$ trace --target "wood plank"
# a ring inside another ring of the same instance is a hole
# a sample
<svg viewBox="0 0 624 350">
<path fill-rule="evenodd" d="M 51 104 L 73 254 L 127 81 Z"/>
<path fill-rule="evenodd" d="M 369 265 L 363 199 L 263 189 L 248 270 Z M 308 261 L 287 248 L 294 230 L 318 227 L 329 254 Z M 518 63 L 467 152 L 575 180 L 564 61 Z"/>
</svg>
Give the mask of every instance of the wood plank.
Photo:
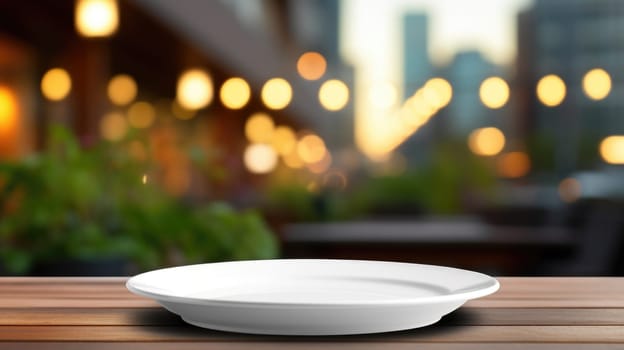
<svg viewBox="0 0 624 350">
<path fill-rule="evenodd" d="M 528 307 L 565 308 L 581 307 L 586 308 L 624 308 L 624 278 L 504 278 L 499 278 L 502 288 L 496 293 L 487 297 L 467 302 L 466 307 L 524 308 Z M 0 307 L 84 307 L 88 308 L 95 307 L 103 308 L 118 307 L 153 307 L 158 305 L 148 299 L 133 295 L 125 287 L 126 277 L 101 278 L 13 278 L 0 278 Z"/>
<path fill-rule="evenodd" d="M 216 343 L 194 342 L 195 343 L 183 342 L 142 343 L 132 342 L 49 342 L 45 343 L 37 342 L 20 342 L 0 343 L 0 349 L 25 350 L 81 350 L 85 349 L 96 350 L 208 350 L 216 349 L 223 350 L 247 350 L 251 349 L 258 350 L 320 350 L 332 349 L 347 350 L 415 350 L 419 344 L 429 350 L 599 350 L 622 349 L 621 345 L 597 343 L 592 344 L 586 343 L 582 344 L 556 343 L 415 343 L 385 343 L 353 341 L 346 341 L 340 342 L 319 340 L 315 341 L 290 341 L 273 341 L 250 343 L 246 342 Z"/>
<path fill-rule="evenodd" d="M 74 325 L 79 326 L 126 326 L 185 325 L 178 316 L 169 312 L 162 308 L 42 308 L 25 309 L 0 309 L 0 326 L 20 325 L 39 326 L 51 325 L 66 326 Z M 624 326 L 624 309 L 554 309 L 532 308 L 526 309 L 504 308 L 462 308 L 444 317 L 440 324 L 447 325 L 538 325 L 560 326 L 569 325 L 619 325 Z"/>
<path fill-rule="evenodd" d="M 489 343 L 500 342 L 547 343 L 624 343 L 624 333 L 621 326 L 473 326 L 469 327 L 459 326 L 434 326 L 425 328 L 394 333 L 353 337 L 323 337 L 329 341 L 338 338 L 349 341 L 388 342 L 423 343 L 484 342 Z M 176 341 L 203 341 L 221 342 L 244 341 L 252 342 L 291 338 L 295 340 L 305 340 L 305 337 L 254 336 L 212 331 L 188 326 L 1 326 L 0 331 L 0 341 L 86 341 L 122 342 L 127 341 L 149 342 Z"/>
</svg>

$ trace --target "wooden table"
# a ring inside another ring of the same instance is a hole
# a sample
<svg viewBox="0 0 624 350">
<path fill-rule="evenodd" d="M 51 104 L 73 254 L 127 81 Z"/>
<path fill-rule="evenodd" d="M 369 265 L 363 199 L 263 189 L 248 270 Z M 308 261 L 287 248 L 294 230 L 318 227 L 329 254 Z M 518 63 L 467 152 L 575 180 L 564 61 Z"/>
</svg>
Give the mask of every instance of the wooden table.
<svg viewBox="0 0 624 350">
<path fill-rule="evenodd" d="M 329 349 L 495 349 L 585 349 L 624 348 L 624 278 L 500 278 L 501 290 L 491 296 L 470 302 L 435 325 L 424 328 L 393 333 L 357 336 L 307 337 L 289 337 L 245 335 L 212 331 L 187 325 L 150 300 L 130 294 L 124 287 L 126 278 L 20 278 L 0 277 L 0 349 L 151 349 Z"/>
</svg>

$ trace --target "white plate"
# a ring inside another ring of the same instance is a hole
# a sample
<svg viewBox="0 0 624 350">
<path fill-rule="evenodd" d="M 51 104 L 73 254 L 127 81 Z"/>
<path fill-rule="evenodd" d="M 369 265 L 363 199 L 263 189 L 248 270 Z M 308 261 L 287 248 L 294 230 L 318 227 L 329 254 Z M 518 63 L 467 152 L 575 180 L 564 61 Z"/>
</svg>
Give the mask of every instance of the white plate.
<svg viewBox="0 0 624 350">
<path fill-rule="evenodd" d="M 421 327 L 435 323 L 443 316 L 458 308 L 468 300 L 491 294 L 500 288 L 497 280 L 481 273 L 439 266 L 376 261 L 285 259 L 229 262 L 194 265 L 162 269 L 141 274 L 129 279 L 126 285 L 130 291 L 156 300 L 167 309 L 179 315 L 187 322 L 196 326 L 220 330 L 246 333 L 292 335 L 323 335 L 356 334 L 394 331 Z"/>
</svg>

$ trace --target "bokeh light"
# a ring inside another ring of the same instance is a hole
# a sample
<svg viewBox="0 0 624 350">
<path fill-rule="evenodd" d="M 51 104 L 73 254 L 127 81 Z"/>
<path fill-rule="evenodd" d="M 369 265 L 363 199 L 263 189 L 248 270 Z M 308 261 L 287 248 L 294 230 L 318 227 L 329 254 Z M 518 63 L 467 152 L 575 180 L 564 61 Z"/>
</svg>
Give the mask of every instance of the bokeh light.
<svg viewBox="0 0 624 350">
<path fill-rule="evenodd" d="M 511 152 L 501 155 L 497 162 L 497 170 L 499 174 L 503 177 L 510 178 L 518 178 L 526 176 L 530 170 L 531 166 L 530 158 L 528 156 L 525 152 Z"/>
<path fill-rule="evenodd" d="M 505 136 L 500 130 L 494 127 L 486 127 L 484 128 L 480 128 L 475 130 L 469 135 L 468 142 L 469 147 L 472 152 L 478 155 L 487 156 L 493 156 L 501 152 L 505 144 Z"/>
<path fill-rule="evenodd" d="M 297 144 L 297 152 L 299 156 L 305 163 L 310 164 L 316 163 L 322 160 L 327 152 L 324 141 L 318 136 L 313 134 L 307 134 L 301 138 Z"/>
<path fill-rule="evenodd" d="M 125 118 L 122 113 L 116 112 L 112 112 L 105 115 L 100 121 L 100 135 L 105 139 L 113 142 L 118 141 L 124 138 L 128 130 L 128 124 Z"/>
<path fill-rule="evenodd" d="M 583 82 L 582 83 L 584 92 L 590 99 L 597 100 L 601 100 L 607 97 L 611 90 L 612 84 L 610 75 L 604 70 L 599 68 L 595 68 L 587 72 L 583 78 Z"/>
<path fill-rule="evenodd" d="M 294 169 L 298 169 L 302 168 L 305 164 L 296 151 L 297 150 L 293 150 L 293 151 L 289 153 L 282 156 L 282 158 L 284 162 L 287 166 Z"/>
<path fill-rule="evenodd" d="M 255 143 L 247 146 L 244 153 L 244 162 L 246 167 L 250 172 L 258 174 L 263 174 L 271 172 L 276 167 L 278 158 L 277 154 L 271 145 Z"/>
<path fill-rule="evenodd" d="M 489 77 L 482 82 L 480 86 L 479 93 L 480 98 L 483 104 L 487 107 L 493 109 L 497 109 L 503 107 L 507 103 L 509 99 L 510 91 L 509 87 L 506 81 L 499 77 Z"/>
<path fill-rule="evenodd" d="M 574 178 L 564 178 L 560 183 L 558 187 L 558 192 L 561 199 L 565 202 L 570 203 L 575 201 L 579 199 L 582 193 L 582 188 L 580 182 Z"/>
<path fill-rule="evenodd" d="M 137 95 L 138 89 L 137 85 L 135 81 L 131 76 L 125 74 L 121 74 L 115 76 L 109 81 L 107 89 L 107 93 L 110 100 L 113 104 L 120 106 L 124 106 L 130 103 L 135 99 Z"/>
<path fill-rule="evenodd" d="M 251 96 L 251 92 L 249 84 L 243 79 L 239 77 L 235 77 L 229 79 L 224 82 L 220 90 L 220 99 L 224 106 L 230 109 L 240 109 L 244 107 L 248 102 Z"/>
<path fill-rule="evenodd" d="M 546 106 L 551 107 L 555 107 L 562 103 L 566 95 L 566 87 L 564 82 L 559 76 L 551 74 L 543 77 L 539 81 L 537 85 L 536 91 L 538 99 Z"/>
<path fill-rule="evenodd" d="M 442 78 L 437 77 L 431 79 L 426 82 L 423 88 L 423 96 L 427 102 L 429 104 L 437 109 L 443 108 L 449 104 L 453 96 L 453 92 L 451 84 L 446 80 Z"/>
<path fill-rule="evenodd" d="M 3 86 L 0 86 L 0 133 L 4 136 L 7 132 L 11 132 L 17 123 L 18 105 L 17 99 L 13 91 L 7 87 Z"/>
<path fill-rule="evenodd" d="M 275 126 L 274 122 L 270 116 L 264 113 L 255 113 L 250 116 L 245 125 L 245 134 L 248 140 L 253 143 L 268 143 L 272 142 Z"/>
<path fill-rule="evenodd" d="M 301 77 L 307 80 L 317 80 L 321 78 L 325 73 L 327 65 L 325 58 L 321 54 L 317 52 L 306 52 L 300 56 L 297 62 L 297 70 Z"/>
<path fill-rule="evenodd" d="M 370 87 L 369 94 L 369 98 L 373 106 L 380 109 L 386 109 L 390 108 L 396 104 L 398 100 L 398 92 L 396 87 L 392 83 L 388 82 L 382 82 L 384 83 L 375 84 Z"/>
<path fill-rule="evenodd" d="M 178 80 L 177 87 L 177 100 L 180 105 L 186 109 L 195 110 L 203 108 L 210 104 L 214 94 L 212 80 L 208 73 L 200 69 L 190 69 L 183 73 Z"/>
<path fill-rule="evenodd" d="M 116 0 L 79 0 L 76 2 L 75 15 L 75 23 L 76 29 L 80 35 L 87 37 L 104 37 L 112 35 L 117 29 L 119 24 L 119 19 L 118 8 Z"/>
<path fill-rule="evenodd" d="M 156 115 L 155 109 L 150 103 L 141 101 L 135 103 L 130 106 L 127 112 L 128 118 L 128 122 L 132 127 L 141 129 L 150 127 L 153 123 L 155 119 Z"/>
<path fill-rule="evenodd" d="M 286 155 L 291 153 L 294 151 L 297 142 L 295 133 L 290 127 L 284 126 L 278 126 L 274 131 L 272 135 L 272 143 L 277 152 L 281 155 Z"/>
<path fill-rule="evenodd" d="M 321 85 L 318 96 L 321 104 L 324 108 L 330 111 L 339 111 L 345 107 L 349 100 L 349 89 L 345 83 L 339 80 L 333 79 L 325 82 Z"/>
<path fill-rule="evenodd" d="M 280 110 L 286 108 L 291 101 L 292 97 L 292 89 L 289 83 L 285 79 L 279 78 L 274 78 L 267 81 L 263 86 L 261 93 L 261 98 L 266 107 L 275 110 Z"/>
<path fill-rule="evenodd" d="M 68 95 L 71 90 L 72 82 L 69 73 L 65 70 L 61 68 L 53 68 L 46 72 L 43 77 L 41 83 L 41 90 L 44 96 L 48 99 L 54 101 L 59 101 L 63 99 Z"/>
<path fill-rule="evenodd" d="M 307 167 L 309 171 L 315 174 L 321 174 L 327 171 L 330 167 L 332 162 L 332 158 L 330 153 L 329 152 L 325 152 L 323 158 L 317 162 L 309 164 L 307 164 Z"/>
<path fill-rule="evenodd" d="M 611 164 L 624 164 L 624 136 L 620 135 L 612 135 L 614 136 L 609 136 L 602 140 L 600 144 L 600 154 L 604 161 Z"/>
</svg>

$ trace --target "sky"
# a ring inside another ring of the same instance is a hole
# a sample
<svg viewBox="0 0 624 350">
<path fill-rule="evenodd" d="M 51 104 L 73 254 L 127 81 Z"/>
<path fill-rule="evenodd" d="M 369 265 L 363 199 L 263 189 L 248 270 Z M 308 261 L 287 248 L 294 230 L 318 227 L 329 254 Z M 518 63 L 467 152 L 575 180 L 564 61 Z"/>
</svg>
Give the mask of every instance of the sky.
<svg viewBox="0 0 624 350">
<path fill-rule="evenodd" d="M 456 52 L 466 49 L 478 49 L 492 62 L 500 64 L 510 64 L 515 57 L 516 17 L 519 11 L 531 4 L 531 0 L 347 0 L 343 0 L 341 14 L 341 50 L 344 57 L 367 74 L 379 79 L 400 80 L 401 69 L 402 15 L 411 12 L 425 12 L 430 16 L 429 41 L 429 55 L 434 63 L 442 65 L 450 61 Z"/>
<path fill-rule="evenodd" d="M 369 155 L 392 135 L 382 131 L 388 127 L 388 116 L 397 113 L 398 107 L 403 101 L 399 101 L 383 110 L 376 107 L 370 97 L 371 88 L 380 84 L 392 84 L 397 90 L 396 96 L 402 96 L 402 18 L 404 14 L 412 12 L 426 13 L 429 17 L 428 52 L 432 62 L 439 66 L 449 63 L 457 52 L 465 50 L 478 50 L 491 62 L 502 65 L 511 65 L 516 55 L 516 19 L 519 12 L 532 4 L 532 0 L 342 0 L 340 37 L 341 53 L 345 60 L 354 66 L 356 84 L 354 93 L 355 103 L 355 139 L 360 150 Z"/>
</svg>

